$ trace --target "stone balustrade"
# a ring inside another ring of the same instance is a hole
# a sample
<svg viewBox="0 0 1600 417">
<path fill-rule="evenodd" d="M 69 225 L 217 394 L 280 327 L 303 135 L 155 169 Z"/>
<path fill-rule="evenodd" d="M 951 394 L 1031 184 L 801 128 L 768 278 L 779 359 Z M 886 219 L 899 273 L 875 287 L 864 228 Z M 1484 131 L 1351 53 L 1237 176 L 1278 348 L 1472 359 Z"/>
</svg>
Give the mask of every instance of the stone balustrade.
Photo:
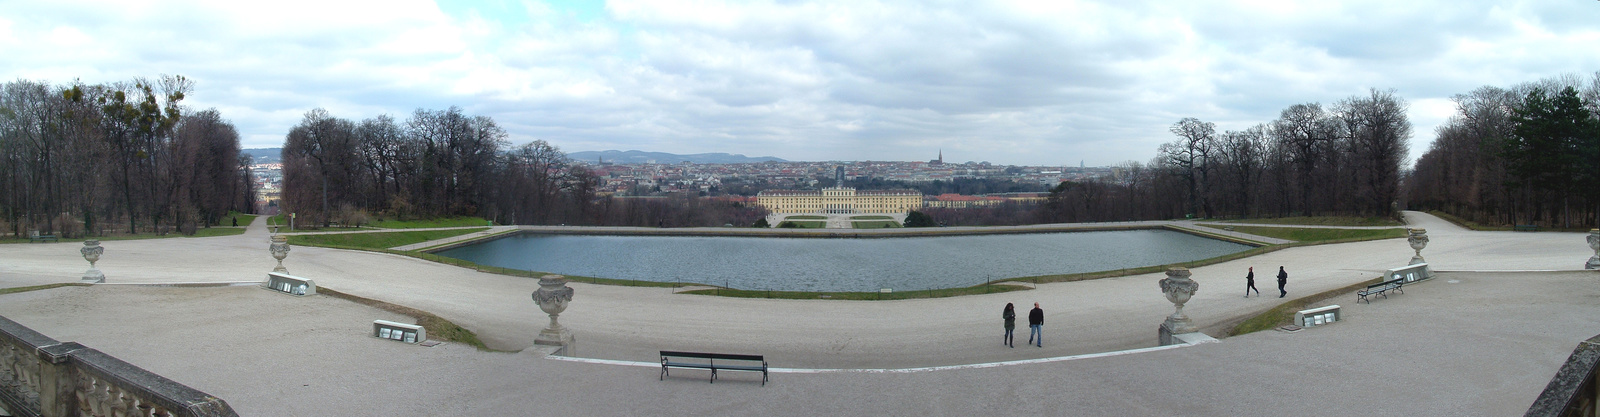
<svg viewBox="0 0 1600 417">
<path fill-rule="evenodd" d="M 1524 416 L 1536 417 L 1594 416 L 1600 414 L 1600 373 L 1596 372 L 1600 365 L 1600 334 L 1580 343 L 1527 411 Z"/>
<path fill-rule="evenodd" d="M 10 415 L 51 417 L 80 416 L 128 416 L 161 417 L 238 416 L 225 401 L 150 372 L 99 351 L 74 342 L 61 342 L 0 316 L 0 404 Z"/>
</svg>

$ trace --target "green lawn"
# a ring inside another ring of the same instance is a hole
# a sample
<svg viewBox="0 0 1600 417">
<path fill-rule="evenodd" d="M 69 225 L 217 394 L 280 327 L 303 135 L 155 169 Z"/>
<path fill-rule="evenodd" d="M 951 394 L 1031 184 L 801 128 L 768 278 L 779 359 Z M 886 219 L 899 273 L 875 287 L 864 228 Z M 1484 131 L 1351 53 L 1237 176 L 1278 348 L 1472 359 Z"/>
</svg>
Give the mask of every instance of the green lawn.
<svg viewBox="0 0 1600 417">
<path fill-rule="evenodd" d="M 487 227 L 478 228 L 447 230 L 358 233 L 325 234 L 319 235 L 299 235 L 289 236 L 289 242 L 293 245 L 319 246 L 354 249 L 384 249 L 484 231 L 489 229 Z"/>
<path fill-rule="evenodd" d="M 1346 229 L 1300 228 L 1248 226 L 1227 226 L 1201 225 L 1226 231 L 1225 227 L 1231 227 L 1233 231 L 1261 236 L 1292 240 L 1303 242 L 1319 242 L 1341 240 L 1367 240 L 1406 237 L 1408 233 L 1403 229 Z"/>
<path fill-rule="evenodd" d="M 1332 297 L 1339 296 L 1357 291 L 1368 285 L 1381 282 L 1382 277 L 1371 280 L 1360 282 L 1343 287 L 1325 291 L 1309 296 L 1290 300 L 1256 316 L 1250 318 L 1238 324 L 1229 331 L 1229 335 L 1233 336 L 1277 328 L 1284 325 L 1291 324 L 1295 313 L 1306 308 L 1312 304 Z"/>
<path fill-rule="evenodd" d="M 787 291 L 742 290 L 721 288 L 684 291 L 680 294 L 708 295 L 747 298 L 796 299 L 868 300 L 896 300 L 922 298 L 938 298 L 1028 290 L 1029 288 L 1017 285 L 980 285 L 958 288 L 905 291 L 896 291 L 888 293 L 872 292 L 809 292 Z"/>
<path fill-rule="evenodd" d="M 191 237 L 209 237 L 239 235 L 245 232 L 245 227 L 234 228 L 230 227 L 213 227 L 196 229 L 196 234 L 192 236 L 185 235 L 176 231 L 171 231 L 164 235 L 147 232 L 133 235 L 121 234 L 115 234 L 93 238 L 98 240 L 106 241 L 134 240 Z M 0 243 L 32 243 L 26 236 L 18 237 L 8 237 L 0 238 Z M 61 243 L 74 242 L 82 242 L 85 238 L 64 238 L 59 240 Z"/>
<path fill-rule="evenodd" d="M 488 226 L 488 220 L 478 217 L 450 217 L 446 218 L 440 218 L 420 220 L 411 220 L 379 219 L 367 225 L 378 228 L 395 229 L 433 228 L 448 227 L 457 227 Z"/>
<path fill-rule="evenodd" d="M 890 220 L 883 221 L 852 221 L 853 228 L 861 229 L 892 228 L 900 228 L 904 226 L 897 222 Z"/>
<path fill-rule="evenodd" d="M 1328 216 L 1317 216 L 1313 217 L 1290 217 L 1227 220 L 1221 222 L 1232 223 L 1281 224 L 1298 225 L 1341 226 L 1400 226 L 1404 224 L 1392 218 L 1378 217 L 1350 217 Z"/>
<path fill-rule="evenodd" d="M 851 219 L 854 220 L 893 220 L 893 216 L 871 215 L 866 215 L 864 216 L 852 216 Z"/>
<path fill-rule="evenodd" d="M 257 216 L 257 215 L 244 214 L 234 211 L 230 211 L 228 215 L 219 220 L 218 226 L 233 226 L 233 219 L 237 219 L 239 227 L 245 227 L 252 223 Z"/>
<path fill-rule="evenodd" d="M 782 223 L 786 222 L 795 224 L 798 228 L 824 228 L 827 222 L 821 221 L 800 221 L 786 220 L 779 223 L 781 228 Z"/>
</svg>

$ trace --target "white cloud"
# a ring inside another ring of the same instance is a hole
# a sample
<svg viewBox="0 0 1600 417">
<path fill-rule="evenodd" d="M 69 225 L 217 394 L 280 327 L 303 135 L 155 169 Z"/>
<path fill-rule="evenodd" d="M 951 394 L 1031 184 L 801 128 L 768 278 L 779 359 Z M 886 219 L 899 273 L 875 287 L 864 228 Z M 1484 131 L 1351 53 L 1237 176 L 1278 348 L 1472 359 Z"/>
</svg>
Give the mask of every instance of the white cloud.
<svg viewBox="0 0 1600 417">
<path fill-rule="evenodd" d="M 1095 1 L 908 2 L 896 1 L 610 1 L 601 12 L 536 1 L 443 9 L 427 1 L 395 1 L 243 3 L 150 0 L 131 2 L 11 2 L 0 15 L 0 76 L 53 81 L 111 82 L 166 73 L 187 75 L 199 84 L 188 105 L 218 108 L 239 126 L 248 147 L 274 146 L 305 111 L 319 106 L 350 119 L 459 105 L 471 113 L 494 117 L 519 140 L 546 139 L 569 151 L 611 149 L 739 153 L 811 160 L 854 159 L 923 160 L 942 148 L 949 159 L 1024 164 L 1107 164 L 1151 158 L 1157 144 L 1172 140 L 1165 128 L 1180 117 L 1197 117 L 1234 130 L 1269 121 L 1288 105 L 1307 102 L 1329 103 L 1376 88 L 1394 88 L 1413 104 L 1414 153 L 1424 150 L 1436 124 L 1448 118 L 1447 97 L 1483 85 L 1508 85 L 1569 72 L 1590 73 L 1600 68 L 1598 10 L 1589 3 L 1241 1 L 1237 2 Z"/>
</svg>

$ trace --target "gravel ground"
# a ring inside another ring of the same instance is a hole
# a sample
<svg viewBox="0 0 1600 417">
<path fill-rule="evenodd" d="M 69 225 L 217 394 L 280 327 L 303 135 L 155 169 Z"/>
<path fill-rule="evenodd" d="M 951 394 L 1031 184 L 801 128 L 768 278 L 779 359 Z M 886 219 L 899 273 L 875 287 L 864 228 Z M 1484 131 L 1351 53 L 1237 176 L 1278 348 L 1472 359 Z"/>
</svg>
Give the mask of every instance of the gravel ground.
<svg viewBox="0 0 1600 417">
<path fill-rule="evenodd" d="M 731 374 L 710 385 L 692 374 L 654 382 L 658 368 L 549 360 L 530 354 L 482 352 L 452 343 L 426 349 L 366 337 L 373 319 L 406 321 L 401 317 L 326 296 L 297 298 L 249 287 L 183 288 L 106 285 L 0 295 L 0 313 L 57 339 L 85 344 L 230 401 L 243 415 L 550 414 L 864 414 L 1278 415 L 1431 414 L 1502 415 L 1524 411 L 1576 344 L 1600 331 L 1594 323 L 1600 292 L 1592 272 L 1450 272 L 1394 297 L 1356 306 L 1353 295 L 1332 300 L 1346 308 L 1346 322 L 1296 333 L 1263 332 L 1185 348 L 1034 364 L 916 372 L 837 372 L 778 374 L 763 388 L 750 376 Z M 673 294 L 667 289 L 572 284 L 578 294 L 561 321 L 576 332 L 581 357 L 653 363 L 657 349 L 763 353 L 775 367 L 877 370 L 1049 358 L 1154 346 L 1156 325 L 1171 311 L 1151 275 L 1040 285 L 1037 290 L 954 298 L 876 302 L 739 299 Z M 296 247 L 285 262 L 291 272 L 333 289 L 431 311 L 475 331 L 495 349 L 514 351 L 527 347 L 545 320 L 530 298 L 535 280 L 486 274 L 392 255 Z M 1193 270 L 1202 288 L 1184 310 L 1214 337 L 1223 324 L 1270 308 L 1282 300 L 1241 296 L 1245 266 L 1256 266 L 1262 293 L 1271 293 L 1276 265 L 1288 266 L 1290 296 L 1309 294 L 1366 280 L 1411 258 L 1403 239 L 1295 248 Z M 260 223 L 243 236 L 108 242 L 100 266 L 112 284 L 259 280 L 273 265 Z M 1423 253 L 1437 270 L 1576 270 L 1591 253 L 1578 233 L 1469 232 L 1422 214 L 1410 213 L 1412 224 L 1428 228 L 1432 242 Z M 86 266 L 72 243 L 0 245 L 0 288 L 75 281 Z M 1045 348 L 1000 347 L 999 308 L 1009 301 L 1024 309 L 1036 300 L 1046 309 Z"/>
</svg>

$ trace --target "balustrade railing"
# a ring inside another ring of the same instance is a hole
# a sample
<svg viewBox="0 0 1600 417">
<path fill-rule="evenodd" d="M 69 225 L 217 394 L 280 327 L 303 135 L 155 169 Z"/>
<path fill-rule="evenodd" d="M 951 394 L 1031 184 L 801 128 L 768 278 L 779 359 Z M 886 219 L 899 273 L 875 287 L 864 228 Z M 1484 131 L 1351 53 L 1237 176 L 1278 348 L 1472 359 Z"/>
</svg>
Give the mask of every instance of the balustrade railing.
<svg viewBox="0 0 1600 417">
<path fill-rule="evenodd" d="M 96 350 L 74 342 L 61 342 L 0 316 L 0 406 L 14 416 L 61 417 L 74 416 L 211 417 L 238 416 L 225 401 L 148 371 Z"/>
<path fill-rule="evenodd" d="M 1526 413 L 1526 417 L 1591 417 L 1600 416 L 1600 405 L 1596 403 L 1600 396 L 1600 373 L 1595 372 L 1600 365 L 1600 334 L 1579 344 Z"/>
</svg>

